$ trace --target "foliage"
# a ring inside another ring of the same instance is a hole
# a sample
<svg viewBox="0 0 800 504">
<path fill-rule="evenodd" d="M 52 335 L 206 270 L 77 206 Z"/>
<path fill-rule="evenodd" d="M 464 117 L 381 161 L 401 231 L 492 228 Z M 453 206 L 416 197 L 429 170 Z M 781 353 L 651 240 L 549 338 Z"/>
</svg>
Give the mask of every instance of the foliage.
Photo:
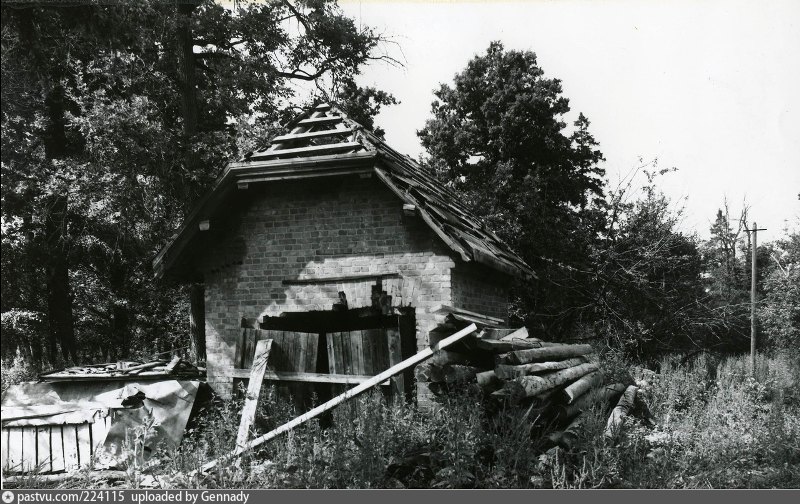
<svg viewBox="0 0 800 504">
<path fill-rule="evenodd" d="M 380 36 L 343 15 L 333 0 L 274 0 L 267 2 L 238 2 L 232 11 L 210 1 L 175 4 L 153 1 L 108 5 L 35 6 L 20 8 L 3 4 L 2 37 L 2 245 L 3 249 L 2 312 L 23 311 L 45 314 L 45 352 L 32 351 L 33 359 L 55 361 L 59 347 L 64 360 L 108 360 L 161 352 L 187 345 L 185 293 L 179 287 L 153 282 L 150 261 L 226 163 L 269 139 L 304 100 L 315 100 L 296 83 L 314 85 L 313 94 L 325 99 L 342 97 L 369 127 L 379 108 L 395 100 L 381 90 L 359 88 L 352 83 L 361 66 L 369 61 L 393 60 L 382 52 Z"/>
<path fill-rule="evenodd" d="M 426 161 L 447 184 L 459 192 L 470 207 L 538 272 L 539 280 L 524 285 L 520 292 L 522 303 L 519 314 L 534 331 L 555 339 L 580 316 L 576 307 L 587 304 L 590 293 L 579 287 L 590 275 L 590 250 L 602 223 L 603 191 L 603 169 L 598 166 L 603 157 L 589 131 L 589 120 L 581 114 L 573 125 L 573 132 L 567 135 L 564 117 L 570 109 L 559 80 L 545 77 L 533 52 L 506 51 L 499 42 L 492 42 L 485 54 L 473 58 L 464 70 L 455 76 L 453 87 L 443 84 L 435 93 L 432 116 L 418 135 L 428 154 Z"/>
<path fill-rule="evenodd" d="M 763 334 L 766 336 L 765 342 L 769 347 L 786 351 L 793 351 L 796 358 L 800 359 L 800 355 L 797 351 L 800 346 L 800 231 L 795 231 L 783 239 L 777 241 L 770 252 L 771 266 L 764 275 L 764 297 L 758 308 L 758 316 Z"/>
<path fill-rule="evenodd" d="M 684 356 L 674 355 L 662 359 L 659 372 L 647 383 L 640 382 L 641 391 L 657 420 L 653 431 L 633 422 L 626 423 L 624 438 L 617 444 L 607 444 L 602 436 L 607 414 L 601 410 L 594 410 L 584 425 L 579 444 L 572 452 L 547 457 L 553 487 L 697 488 L 795 488 L 800 482 L 795 469 L 800 461 L 800 403 L 797 394 L 800 372 L 797 361 L 784 356 L 759 359 L 757 378 L 749 377 L 749 363 L 745 357 L 730 357 L 717 362 L 708 354 L 687 362 Z"/>
</svg>

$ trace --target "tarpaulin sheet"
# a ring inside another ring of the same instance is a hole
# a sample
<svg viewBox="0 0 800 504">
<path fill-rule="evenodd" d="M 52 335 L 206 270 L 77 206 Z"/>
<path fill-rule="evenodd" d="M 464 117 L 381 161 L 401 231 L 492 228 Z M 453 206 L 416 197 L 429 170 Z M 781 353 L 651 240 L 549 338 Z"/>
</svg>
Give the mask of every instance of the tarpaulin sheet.
<svg viewBox="0 0 800 504">
<path fill-rule="evenodd" d="M 137 435 L 144 440 L 145 459 L 159 445 L 176 446 L 180 443 L 199 388 L 199 381 L 164 380 L 166 381 L 118 382 L 79 382 L 25 383 L 9 387 L 2 397 L 2 428 L 81 423 L 91 421 L 99 411 L 102 418 L 111 412 L 111 426 L 97 455 L 106 460 L 104 465 L 115 465 L 114 461 L 122 454 L 124 446 L 130 446 Z"/>
</svg>

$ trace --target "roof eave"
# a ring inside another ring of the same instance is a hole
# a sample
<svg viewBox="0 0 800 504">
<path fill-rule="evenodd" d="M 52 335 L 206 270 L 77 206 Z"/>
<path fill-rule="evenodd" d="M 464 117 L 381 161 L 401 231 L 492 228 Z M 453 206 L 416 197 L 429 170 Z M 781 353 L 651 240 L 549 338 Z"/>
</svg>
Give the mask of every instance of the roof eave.
<svg viewBox="0 0 800 504">
<path fill-rule="evenodd" d="M 376 153 L 372 151 L 364 151 L 354 153 L 274 160 L 260 160 L 229 163 L 212 188 L 199 202 L 170 241 L 165 245 L 154 259 L 152 264 L 156 278 L 164 278 L 175 263 L 182 255 L 190 241 L 199 230 L 200 222 L 212 218 L 215 212 L 231 190 L 239 184 L 261 183 L 287 180 L 341 176 L 363 173 L 372 173 Z"/>
</svg>

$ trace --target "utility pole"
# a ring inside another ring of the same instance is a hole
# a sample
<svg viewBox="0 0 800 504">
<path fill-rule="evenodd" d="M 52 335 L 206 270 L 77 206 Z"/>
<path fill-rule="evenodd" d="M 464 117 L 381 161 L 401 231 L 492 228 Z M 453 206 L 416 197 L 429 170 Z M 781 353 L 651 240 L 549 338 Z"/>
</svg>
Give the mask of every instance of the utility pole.
<svg viewBox="0 0 800 504">
<path fill-rule="evenodd" d="M 757 276 L 757 232 L 765 230 L 765 228 L 759 229 L 754 221 L 751 229 L 747 229 L 748 233 L 752 231 L 751 252 L 751 338 L 751 373 L 755 378 L 756 362 L 756 332 L 757 328 L 756 317 L 756 308 L 757 296 L 756 292 Z"/>
</svg>

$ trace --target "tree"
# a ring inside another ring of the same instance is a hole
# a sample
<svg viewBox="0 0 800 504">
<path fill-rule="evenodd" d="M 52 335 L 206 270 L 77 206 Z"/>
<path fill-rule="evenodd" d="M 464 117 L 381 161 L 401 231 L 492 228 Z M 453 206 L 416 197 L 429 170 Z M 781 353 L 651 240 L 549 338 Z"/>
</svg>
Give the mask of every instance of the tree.
<svg viewBox="0 0 800 504">
<path fill-rule="evenodd" d="M 466 203 L 527 261 L 539 275 L 539 281 L 524 286 L 519 292 L 519 316 L 547 337 L 558 338 L 581 317 L 580 307 L 591 303 L 592 291 L 584 287 L 594 274 L 590 259 L 593 244 L 603 226 L 603 170 L 598 164 L 603 158 L 589 129 L 590 123 L 582 113 L 574 123 L 571 135 L 566 130 L 565 115 L 570 111 L 568 99 L 563 96 L 560 80 L 546 77 L 532 51 L 506 51 L 500 42 L 492 42 L 485 54 L 474 57 L 462 72 L 456 75 L 452 86 L 444 84 L 435 92 L 436 100 L 432 105 L 432 116 L 418 134 L 427 152 L 426 163 L 449 185 L 462 194 Z"/>
<path fill-rule="evenodd" d="M 272 136 L 300 99 L 294 82 L 308 82 L 321 91 L 352 81 L 363 63 L 388 57 L 379 53 L 381 38 L 341 14 L 333 0 L 305 0 L 239 4 L 230 11 L 210 1 L 172 4 L 154 0 L 112 5 L 74 5 L 2 4 L 2 170 L 3 254 L 14 257 L 10 275 L 4 259 L 2 309 L 44 314 L 49 326 L 49 361 L 54 362 L 59 346 L 62 359 L 76 361 L 84 357 L 123 358 L 133 350 L 148 353 L 177 347 L 186 335 L 183 297 L 174 286 L 153 284 L 149 262 L 227 161 L 243 154 L 238 147 L 255 146 L 254 136 Z M 367 93 L 367 104 L 388 103 L 388 95 L 355 87 L 349 94 Z"/>
</svg>

